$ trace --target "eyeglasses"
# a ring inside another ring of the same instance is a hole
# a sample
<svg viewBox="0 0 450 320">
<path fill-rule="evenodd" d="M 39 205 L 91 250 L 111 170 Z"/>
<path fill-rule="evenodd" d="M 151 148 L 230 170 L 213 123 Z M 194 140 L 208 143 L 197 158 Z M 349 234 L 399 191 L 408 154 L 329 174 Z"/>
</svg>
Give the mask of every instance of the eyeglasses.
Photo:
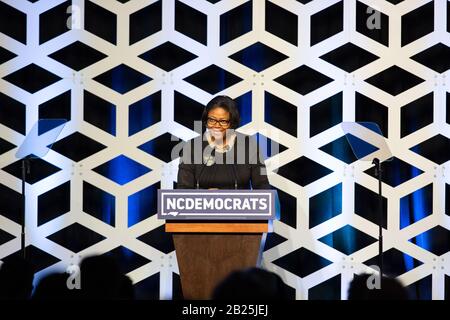
<svg viewBox="0 0 450 320">
<path fill-rule="evenodd" d="M 217 124 L 217 123 L 222 127 L 226 127 L 230 124 L 230 120 L 227 120 L 223 119 L 219 120 L 207 117 L 207 125 L 209 126 L 213 126 Z"/>
</svg>

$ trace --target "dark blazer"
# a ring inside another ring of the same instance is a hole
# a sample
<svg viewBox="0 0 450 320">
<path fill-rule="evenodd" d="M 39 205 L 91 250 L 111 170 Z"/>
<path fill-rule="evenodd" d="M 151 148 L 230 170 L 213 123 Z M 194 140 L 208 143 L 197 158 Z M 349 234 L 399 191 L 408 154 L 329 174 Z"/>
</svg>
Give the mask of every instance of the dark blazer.
<svg viewBox="0 0 450 320">
<path fill-rule="evenodd" d="M 177 189 L 197 189 L 197 184 L 200 189 L 219 188 L 220 189 L 234 189 L 237 182 L 237 189 L 271 189 L 270 185 L 267 178 L 265 165 L 260 155 L 261 154 L 256 140 L 248 136 L 236 132 L 236 139 L 232 147 L 226 153 L 215 152 L 209 145 L 208 141 L 203 141 L 203 135 L 189 141 L 184 145 L 179 167 Z"/>
</svg>

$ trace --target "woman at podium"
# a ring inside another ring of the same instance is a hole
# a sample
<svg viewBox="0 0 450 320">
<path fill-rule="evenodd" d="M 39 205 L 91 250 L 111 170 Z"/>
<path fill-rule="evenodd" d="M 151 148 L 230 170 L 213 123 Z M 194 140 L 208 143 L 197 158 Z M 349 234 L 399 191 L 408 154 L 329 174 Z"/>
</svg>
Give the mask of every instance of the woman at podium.
<svg viewBox="0 0 450 320">
<path fill-rule="evenodd" d="M 183 148 L 179 167 L 177 189 L 270 189 L 265 166 L 256 140 L 247 135 L 242 134 L 235 131 L 241 121 L 235 101 L 227 96 L 216 96 L 206 105 L 201 118 L 203 134 L 198 137 L 187 142 Z"/>
</svg>

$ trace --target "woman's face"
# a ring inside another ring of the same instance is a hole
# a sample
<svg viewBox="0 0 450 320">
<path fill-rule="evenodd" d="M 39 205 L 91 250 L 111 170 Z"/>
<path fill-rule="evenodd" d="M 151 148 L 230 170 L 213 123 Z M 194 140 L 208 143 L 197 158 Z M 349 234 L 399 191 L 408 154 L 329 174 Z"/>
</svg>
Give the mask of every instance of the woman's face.
<svg viewBox="0 0 450 320">
<path fill-rule="evenodd" d="M 221 139 L 225 136 L 226 130 L 230 128 L 230 113 L 221 107 L 214 107 L 209 111 L 207 121 L 207 127 L 211 133 L 212 136 L 216 139 Z"/>
</svg>

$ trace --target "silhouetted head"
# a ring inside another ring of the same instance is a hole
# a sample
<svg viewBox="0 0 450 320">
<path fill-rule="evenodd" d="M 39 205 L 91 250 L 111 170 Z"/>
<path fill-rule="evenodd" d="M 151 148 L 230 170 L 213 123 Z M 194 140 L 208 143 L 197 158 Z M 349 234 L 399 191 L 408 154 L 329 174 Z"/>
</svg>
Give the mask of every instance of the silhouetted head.
<svg viewBox="0 0 450 320">
<path fill-rule="evenodd" d="M 119 296 L 119 299 L 129 300 L 133 300 L 135 299 L 135 295 L 133 283 L 131 279 L 127 276 L 122 274 L 120 282 Z"/>
<path fill-rule="evenodd" d="M 32 297 L 33 300 L 64 300 L 73 299 L 77 298 L 80 292 L 76 288 L 70 289 L 67 284 L 67 281 L 70 275 L 66 273 L 54 273 L 46 276 L 41 279 L 36 287 L 36 288 Z"/>
<path fill-rule="evenodd" d="M 30 298 L 33 287 L 34 270 L 31 264 L 22 257 L 14 256 L 6 258 L 0 269 L 0 299 L 5 300 L 24 300 Z"/>
<path fill-rule="evenodd" d="M 120 299 L 120 290 L 122 278 L 117 263 L 112 257 L 101 255 L 99 256 L 90 256 L 83 259 L 80 266 L 81 288 L 83 297 L 89 299 Z"/>
<path fill-rule="evenodd" d="M 354 279 L 351 281 L 348 292 L 348 300 L 408 300 L 408 293 L 407 291 L 398 280 L 383 276 L 380 282 L 377 274 L 361 274 L 359 275 L 355 275 Z"/>
<path fill-rule="evenodd" d="M 269 271 L 257 268 L 250 268 L 239 271 L 234 271 L 229 275 L 214 289 L 212 297 L 215 300 L 245 300 L 264 301 L 285 300 L 289 299 L 288 289 L 286 284 L 282 281 L 281 277 L 274 273 Z"/>
</svg>

